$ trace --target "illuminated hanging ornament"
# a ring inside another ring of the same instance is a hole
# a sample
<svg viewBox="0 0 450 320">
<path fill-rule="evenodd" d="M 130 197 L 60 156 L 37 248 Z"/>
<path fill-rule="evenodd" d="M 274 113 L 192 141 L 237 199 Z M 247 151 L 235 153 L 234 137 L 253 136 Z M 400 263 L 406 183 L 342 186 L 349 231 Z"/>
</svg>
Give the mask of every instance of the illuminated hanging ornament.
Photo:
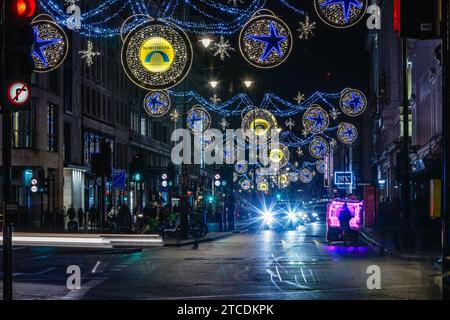
<svg viewBox="0 0 450 320">
<path fill-rule="evenodd" d="M 294 99 L 297 103 L 299 106 L 305 99 L 305 95 L 299 91 L 297 94 L 297 95 Z"/>
<path fill-rule="evenodd" d="M 39 15 L 32 21 L 31 25 L 33 30 L 34 38 L 32 53 L 32 57 L 34 64 L 34 71 L 40 73 L 49 72 L 58 68 L 64 61 L 68 53 L 69 47 L 67 35 L 61 27 L 54 22 L 53 18 L 47 15 Z"/>
<path fill-rule="evenodd" d="M 249 139 L 260 141 L 266 141 L 270 140 L 271 136 L 272 130 L 277 129 L 278 125 L 275 116 L 270 112 L 268 110 L 255 108 L 247 113 L 243 118 L 241 127 L 245 134 Z"/>
<path fill-rule="evenodd" d="M 160 90 L 156 90 L 148 93 L 144 99 L 144 109 L 149 116 L 154 117 L 161 117 L 167 114 L 170 109 L 171 105 L 171 101 L 169 95 L 164 91 Z"/>
<path fill-rule="evenodd" d="M 330 121 L 328 113 L 324 109 L 318 105 L 313 105 L 307 109 L 303 116 L 302 122 L 304 129 L 309 133 L 315 134 L 319 134 L 323 132 L 328 128 Z"/>
<path fill-rule="evenodd" d="M 290 30 L 286 23 L 274 15 L 274 13 L 268 10 L 260 10 L 248 21 L 242 29 L 239 38 L 239 45 L 241 53 L 247 62 L 256 67 L 263 68 L 273 68 L 283 63 L 288 57 L 292 49 L 292 35 Z"/>
<path fill-rule="evenodd" d="M 229 141 L 224 141 L 224 144 L 218 144 L 216 147 L 215 152 L 220 156 L 222 161 L 227 164 L 232 164 L 236 161 L 237 157 L 237 150 L 234 144 L 233 143 L 229 143 Z"/>
<path fill-rule="evenodd" d="M 329 146 L 326 140 L 319 136 L 316 136 L 310 144 L 309 149 L 310 153 L 314 158 L 321 159 L 328 155 L 329 151 Z"/>
<path fill-rule="evenodd" d="M 305 184 L 309 184 L 313 179 L 314 176 L 312 171 L 310 169 L 306 168 L 305 168 L 303 169 L 302 169 L 299 175 L 300 181 Z"/>
<path fill-rule="evenodd" d="M 223 36 L 221 36 L 219 42 L 215 42 L 211 48 L 212 49 L 209 49 L 214 51 L 214 56 L 219 56 L 222 61 L 226 60 L 224 59 L 231 56 L 230 55 L 229 51 L 235 51 L 235 48 L 231 47 L 231 46 L 228 40 L 225 40 Z"/>
<path fill-rule="evenodd" d="M 290 119 L 285 122 L 286 127 L 288 127 L 292 132 L 292 130 L 295 126 L 296 122 L 291 118 L 288 118 Z"/>
<path fill-rule="evenodd" d="M 228 5 L 229 4 L 233 4 L 234 7 L 238 6 L 238 1 L 241 5 L 242 4 L 245 2 L 242 0 L 227 0 Z"/>
<path fill-rule="evenodd" d="M 256 179 L 256 184 L 258 192 L 259 191 L 265 192 L 269 191 L 269 183 L 266 177 L 262 176 L 258 176 Z"/>
<path fill-rule="evenodd" d="M 341 123 L 339 126 L 337 133 L 338 138 L 342 143 L 347 144 L 353 144 L 356 140 L 358 136 L 358 131 L 356 127 L 352 124 L 346 123 Z"/>
<path fill-rule="evenodd" d="M 362 115 L 365 111 L 367 107 L 367 99 L 365 95 L 361 91 L 354 89 L 347 89 L 342 92 L 340 102 L 340 106 L 342 110 L 345 114 L 349 116 L 354 117 Z"/>
<path fill-rule="evenodd" d="M 193 133 L 195 134 L 197 133 L 201 133 L 209 129 L 211 124 L 211 117 L 209 113 L 202 107 L 198 105 L 197 105 L 188 111 L 187 116 L 187 129 Z"/>
<path fill-rule="evenodd" d="M 101 52 L 98 52 L 94 51 L 94 49 L 92 41 L 88 40 L 90 41 L 87 41 L 87 48 L 88 49 L 79 51 L 77 52 L 81 55 L 81 59 L 84 59 L 86 63 L 87 66 L 90 67 L 92 66 L 94 62 L 93 58 L 101 55 Z"/>
<path fill-rule="evenodd" d="M 283 189 L 287 188 L 290 184 L 291 180 L 290 182 L 289 174 L 287 172 L 281 171 L 279 173 L 273 176 L 272 177 L 272 178 L 274 182 L 277 186 L 278 188 Z"/>
<path fill-rule="evenodd" d="M 333 108 L 330 113 L 330 117 L 334 120 L 337 120 L 338 116 L 342 113 L 340 112 L 334 107 Z"/>
<path fill-rule="evenodd" d="M 305 154 L 304 153 L 301 147 L 298 147 L 297 151 L 296 152 L 299 157 L 301 157 Z"/>
<path fill-rule="evenodd" d="M 299 173 L 297 172 L 290 172 L 289 174 L 289 178 L 291 182 L 295 182 L 294 183 L 299 181 Z"/>
<path fill-rule="evenodd" d="M 248 170 L 248 162 L 244 160 L 240 160 L 242 161 L 238 161 L 235 165 L 235 172 L 240 175 L 245 174 Z"/>
<path fill-rule="evenodd" d="M 124 70 L 127 75 L 132 82 L 141 87 L 148 90 L 154 90 L 167 89 L 176 85 L 184 79 L 190 70 L 192 62 L 192 47 L 189 39 L 185 32 L 174 24 L 166 21 L 152 20 L 141 24 L 127 34 L 124 40 L 121 57 Z"/>
<path fill-rule="evenodd" d="M 326 161 L 322 160 L 318 160 L 316 163 L 316 169 L 318 172 L 323 174 L 324 173 L 327 171 L 327 165 Z"/>
<path fill-rule="evenodd" d="M 220 123 L 219 124 L 223 131 L 224 131 L 228 128 L 230 124 L 229 123 L 226 119 L 227 118 L 222 118 Z"/>
<path fill-rule="evenodd" d="M 194 144 L 197 150 L 202 151 L 208 151 L 212 149 L 215 145 L 215 136 L 211 133 L 208 131 L 204 131 L 206 132 L 195 134 L 194 135 Z"/>
<path fill-rule="evenodd" d="M 170 113 L 170 115 L 171 121 L 176 123 L 178 120 L 180 116 L 179 112 L 175 109 Z"/>
<path fill-rule="evenodd" d="M 290 159 L 290 154 L 289 149 L 286 145 L 280 144 L 276 144 L 278 145 L 272 146 L 269 152 L 269 157 L 270 167 L 274 168 L 276 170 L 280 169 L 284 167 L 288 164 Z"/>
<path fill-rule="evenodd" d="M 250 180 L 246 179 L 242 180 L 240 184 L 241 188 L 245 191 L 247 191 L 251 188 L 252 184 Z"/>
<path fill-rule="evenodd" d="M 323 22 L 332 27 L 337 28 L 347 28 L 352 26 L 356 24 L 363 18 L 366 13 L 368 2 L 367 0 L 314 0 L 315 9 L 318 15 Z"/>
<path fill-rule="evenodd" d="M 219 102 L 220 104 L 221 100 L 216 93 L 215 95 L 214 93 L 213 97 L 210 98 L 210 100 L 215 107 Z"/>
<path fill-rule="evenodd" d="M 316 22 L 312 22 L 311 23 L 310 18 L 307 14 L 304 21 L 299 22 L 300 27 L 296 30 L 299 32 L 299 39 L 302 40 L 308 40 L 310 36 L 313 37 L 314 37 L 314 30 L 316 27 Z"/>
</svg>

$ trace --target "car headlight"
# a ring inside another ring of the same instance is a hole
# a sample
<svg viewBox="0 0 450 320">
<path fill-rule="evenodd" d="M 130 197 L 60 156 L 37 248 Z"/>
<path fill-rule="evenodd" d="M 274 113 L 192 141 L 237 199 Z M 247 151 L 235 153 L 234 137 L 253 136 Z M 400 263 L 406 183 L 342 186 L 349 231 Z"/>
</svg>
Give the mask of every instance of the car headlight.
<svg viewBox="0 0 450 320">
<path fill-rule="evenodd" d="M 296 222 L 298 218 L 295 212 L 288 212 L 288 219 L 292 222 Z"/>
<path fill-rule="evenodd" d="M 263 214 L 263 219 L 266 224 L 271 224 L 273 221 L 273 213 L 270 211 L 264 211 Z"/>
<path fill-rule="evenodd" d="M 315 218 L 319 217 L 318 216 L 318 214 L 314 212 L 313 214 L 312 212 L 312 216 Z"/>
</svg>

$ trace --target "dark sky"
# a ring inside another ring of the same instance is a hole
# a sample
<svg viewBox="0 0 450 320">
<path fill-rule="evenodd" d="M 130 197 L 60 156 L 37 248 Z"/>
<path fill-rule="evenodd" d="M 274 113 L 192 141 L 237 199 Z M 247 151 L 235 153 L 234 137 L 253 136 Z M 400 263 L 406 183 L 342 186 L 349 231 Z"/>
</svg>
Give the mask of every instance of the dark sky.
<svg viewBox="0 0 450 320">
<path fill-rule="evenodd" d="M 289 25 L 294 38 L 294 44 L 292 52 L 287 61 L 278 67 L 270 69 L 258 69 L 247 64 L 239 52 L 237 34 L 230 39 L 236 50 L 231 58 L 222 63 L 218 58 L 214 59 L 214 67 L 221 67 L 212 71 L 210 77 L 220 80 L 223 87 L 230 81 L 234 81 L 235 91 L 242 91 L 241 82 L 244 78 L 251 78 L 256 81 L 254 95 L 257 99 L 257 105 L 265 92 L 272 92 L 291 102 L 299 90 L 308 96 L 316 91 L 338 92 L 347 87 L 354 87 L 367 92 L 369 77 L 369 56 L 365 48 L 366 35 L 367 31 L 365 20 L 361 20 L 358 25 L 347 29 L 334 29 L 323 23 L 315 13 L 313 1 L 291 1 L 291 3 L 302 2 L 296 6 L 307 12 L 312 20 L 317 22 L 314 38 L 307 40 L 298 40 L 298 22 L 304 19 L 283 6 L 276 0 L 268 0 L 267 8 L 273 11 Z"/>
</svg>

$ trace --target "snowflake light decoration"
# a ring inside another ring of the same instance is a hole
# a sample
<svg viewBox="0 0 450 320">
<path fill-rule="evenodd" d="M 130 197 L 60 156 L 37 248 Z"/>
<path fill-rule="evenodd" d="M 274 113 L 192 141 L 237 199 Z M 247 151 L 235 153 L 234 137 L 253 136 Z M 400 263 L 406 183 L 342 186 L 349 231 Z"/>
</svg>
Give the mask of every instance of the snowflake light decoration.
<svg viewBox="0 0 450 320">
<path fill-rule="evenodd" d="M 227 128 L 228 128 L 230 124 L 229 123 L 226 119 L 227 118 L 222 118 L 220 123 L 219 124 L 221 127 L 224 132 Z"/>
<path fill-rule="evenodd" d="M 86 63 L 87 66 L 90 67 L 93 65 L 93 58 L 101 55 L 101 52 L 98 52 L 94 51 L 94 49 L 92 41 L 88 40 L 87 44 L 87 48 L 86 50 L 82 50 L 78 52 L 81 56 L 81 59 L 84 59 Z"/>
<path fill-rule="evenodd" d="M 342 113 L 340 112 L 334 107 L 333 108 L 330 113 L 330 117 L 334 120 L 337 120 L 338 116 Z"/>
<path fill-rule="evenodd" d="M 221 99 L 217 97 L 219 96 L 216 94 L 214 94 L 213 97 L 210 98 L 210 100 L 213 104 L 215 107 L 220 101 L 221 103 Z"/>
<path fill-rule="evenodd" d="M 309 40 L 310 35 L 312 37 L 314 37 L 315 36 L 313 31 L 316 27 L 316 22 L 311 22 L 311 21 L 308 15 L 306 15 L 305 18 L 305 20 L 301 22 L 299 22 L 300 27 L 296 30 L 299 32 L 299 39 L 304 40 Z"/>
<path fill-rule="evenodd" d="M 170 117 L 173 122 L 177 122 L 180 116 L 179 112 L 176 109 L 174 110 L 170 113 Z"/>
<path fill-rule="evenodd" d="M 226 40 L 222 35 L 219 42 L 215 42 L 211 48 L 210 50 L 215 51 L 213 56 L 219 56 L 222 61 L 223 61 L 228 57 L 229 59 L 230 55 L 229 51 L 235 51 L 235 50 L 230 44 L 228 40 Z"/>
<path fill-rule="evenodd" d="M 64 0 L 66 6 L 72 6 L 76 4 L 79 0 Z"/>
<path fill-rule="evenodd" d="M 288 118 L 290 119 L 285 122 L 286 127 L 288 127 L 291 131 L 295 126 L 296 122 L 291 118 Z"/>
<path fill-rule="evenodd" d="M 305 95 L 299 91 L 297 95 L 294 99 L 297 103 L 297 104 L 301 104 L 305 99 Z"/>
<path fill-rule="evenodd" d="M 307 130 L 303 129 L 305 130 L 302 130 L 302 134 L 305 138 L 306 137 L 310 134 Z"/>
<path fill-rule="evenodd" d="M 305 154 L 304 153 L 301 147 L 298 147 L 297 151 L 296 152 L 299 157 L 301 157 Z"/>
</svg>

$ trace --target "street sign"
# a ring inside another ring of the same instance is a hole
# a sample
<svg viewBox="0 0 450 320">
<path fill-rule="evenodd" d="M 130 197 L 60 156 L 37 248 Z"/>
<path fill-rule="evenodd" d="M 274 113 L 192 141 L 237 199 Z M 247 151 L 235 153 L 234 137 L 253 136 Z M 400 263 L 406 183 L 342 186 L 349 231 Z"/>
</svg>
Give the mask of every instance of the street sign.
<svg viewBox="0 0 450 320">
<path fill-rule="evenodd" d="M 22 106 L 26 104 L 29 100 L 30 98 L 30 91 L 26 83 L 19 81 L 13 81 L 8 88 L 7 93 L 8 99 L 12 105 L 17 106 Z"/>
<path fill-rule="evenodd" d="M 126 171 L 123 169 L 114 169 L 113 172 L 113 182 L 114 188 L 119 189 L 125 189 L 126 187 Z"/>
<path fill-rule="evenodd" d="M 352 186 L 354 181 L 353 178 L 353 173 L 351 172 L 335 172 L 335 185 L 339 187 L 345 187 Z"/>
</svg>

